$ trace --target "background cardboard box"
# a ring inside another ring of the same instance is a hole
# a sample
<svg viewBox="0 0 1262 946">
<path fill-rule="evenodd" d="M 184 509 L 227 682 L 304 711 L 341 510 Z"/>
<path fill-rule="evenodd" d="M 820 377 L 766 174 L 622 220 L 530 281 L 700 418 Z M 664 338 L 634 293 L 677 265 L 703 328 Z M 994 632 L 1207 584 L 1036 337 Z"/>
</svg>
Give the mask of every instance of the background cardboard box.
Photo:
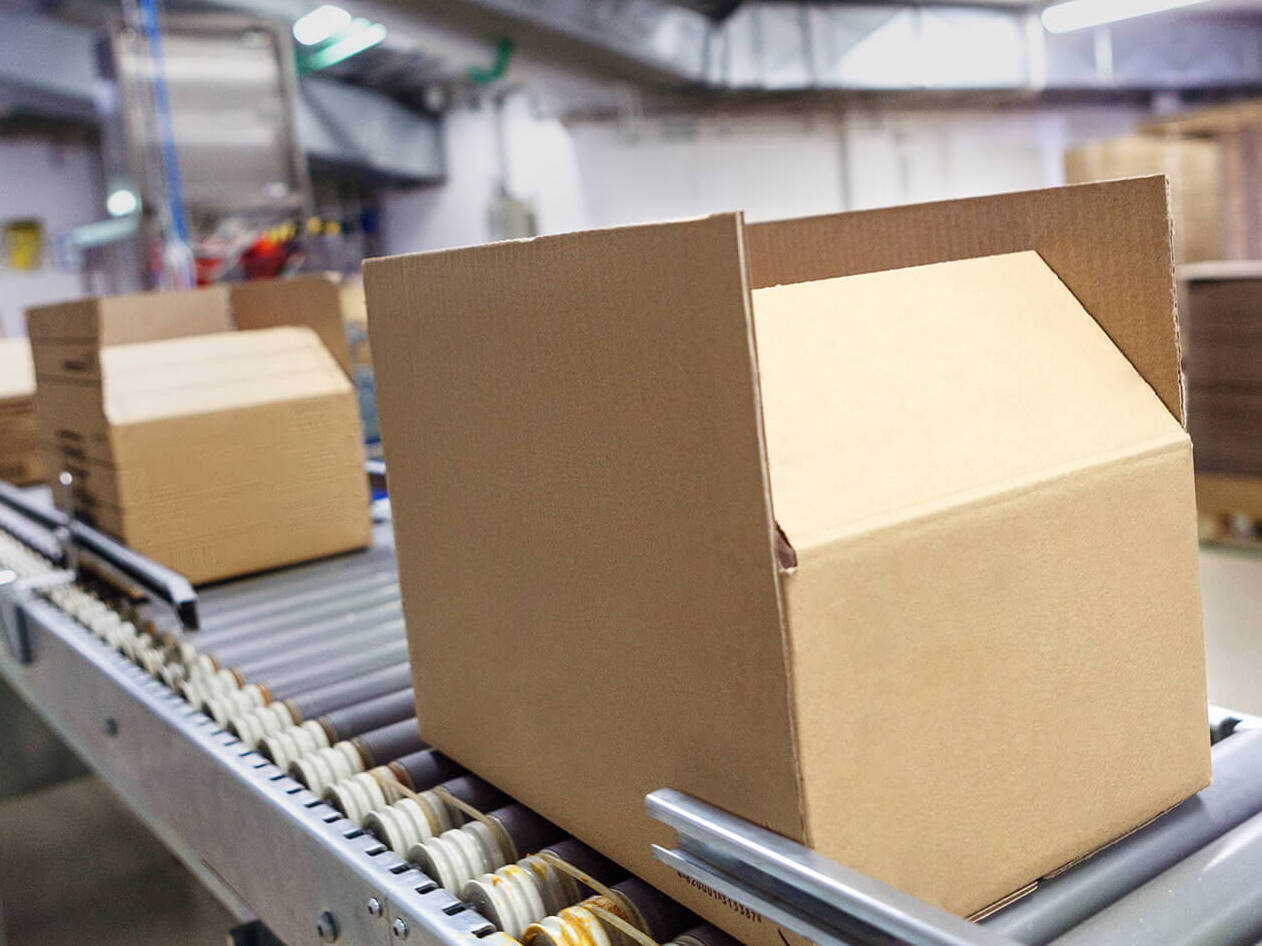
<svg viewBox="0 0 1262 946">
<path fill-rule="evenodd" d="M 1166 134 L 1136 134 L 1082 145 L 1065 152 L 1065 182 L 1072 184 L 1156 174 L 1166 174 L 1170 188 L 1175 262 L 1219 259 L 1223 255 L 1224 223 L 1220 148 L 1214 141 L 1182 138 Z"/>
<path fill-rule="evenodd" d="M 369 523 L 361 434 L 353 389 L 348 378 L 349 354 L 341 326 L 339 285 L 336 279 L 317 275 L 236 287 L 82 300 L 27 311 L 37 376 L 40 425 L 50 471 L 70 471 L 77 515 L 198 583 L 361 547 L 369 542 Z"/>
<path fill-rule="evenodd" d="M 1108 843 L 1206 785 L 1209 774 L 1193 490 L 1176 349 L 1165 180 L 1149 179 L 747 226 L 735 214 L 368 262 L 366 284 L 419 716 L 427 740 L 747 943 L 779 944 L 779 931 L 676 876 L 653 859 L 649 845 L 671 841 L 642 811 L 645 793 L 666 786 L 690 793 L 960 914 L 971 914 Z M 529 712 L 487 716 L 484 691 L 528 694 Z"/>
<path fill-rule="evenodd" d="M 1188 426 L 1195 448 L 1198 506 L 1211 532 L 1219 531 L 1227 518 L 1237 513 L 1262 520 L 1262 426 L 1262 263 L 1251 261 L 1202 262 L 1180 268 L 1181 337 L 1188 392 Z"/>
<path fill-rule="evenodd" d="M 24 339 L 0 339 L 0 479 L 23 486 L 40 482 L 43 478 L 43 466 L 34 407 L 35 379 L 30 344 Z"/>
</svg>

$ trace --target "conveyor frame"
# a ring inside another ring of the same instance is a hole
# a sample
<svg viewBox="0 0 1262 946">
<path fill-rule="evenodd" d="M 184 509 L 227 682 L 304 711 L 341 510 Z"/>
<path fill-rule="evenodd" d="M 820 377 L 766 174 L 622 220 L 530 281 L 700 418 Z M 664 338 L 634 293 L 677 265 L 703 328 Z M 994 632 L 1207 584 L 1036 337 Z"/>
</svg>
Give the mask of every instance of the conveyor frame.
<svg viewBox="0 0 1262 946">
<path fill-rule="evenodd" d="M 228 908 L 242 920 L 256 916 L 290 946 L 323 941 L 317 927 L 326 912 L 334 918 L 339 941 L 359 944 L 384 943 L 401 940 L 443 946 L 467 946 L 492 930 L 489 924 L 280 770 L 43 599 L 23 603 L 33 660 L 20 667 L 6 651 L 0 653 L 0 673 L 16 690 Z"/>
</svg>

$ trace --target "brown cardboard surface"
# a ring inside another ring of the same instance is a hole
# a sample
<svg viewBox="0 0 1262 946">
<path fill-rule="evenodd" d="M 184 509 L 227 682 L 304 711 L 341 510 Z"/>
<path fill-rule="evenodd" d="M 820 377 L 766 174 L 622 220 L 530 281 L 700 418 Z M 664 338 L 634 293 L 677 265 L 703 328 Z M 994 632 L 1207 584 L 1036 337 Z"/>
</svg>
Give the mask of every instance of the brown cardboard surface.
<svg viewBox="0 0 1262 946">
<path fill-rule="evenodd" d="M 344 327 L 343 302 L 345 296 L 339 275 L 327 273 L 314 273 L 285 279 L 259 280 L 233 285 L 231 289 L 231 307 L 236 328 L 244 330 L 276 327 L 283 325 L 304 325 L 314 330 L 348 376 L 351 371 L 350 353 Z"/>
<path fill-rule="evenodd" d="M 50 474 L 64 469 L 73 473 L 75 503 L 79 513 L 137 550 L 180 571 L 197 583 L 364 546 L 369 540 L 368 499 L 356 397 L 348 379 L 325 342 L 305 323 L 326 324 L 330 314 L 317 303 L 334 284 L 322 278 L 284 283 L 290 292 L 245 293 L 243 320 L 260 325 L 267 323 L 266 305 L 276 305 L 272 327 L 233 331 L 227 290 L 93 300 L 31 310 L 27 318 L 33 330 L 41 436 Z M 187 321 L 179 316 L 185 305 L 192 307 Z"/>
<path fill-rule="evenodd" d="M 778 930 L 664 870 L 648 847 L 670 837 L 643 814 L 643 794 L 665 785 L 691 793 L 958 912 L 970 913 L 1132 829 L 1205 784 L 1208 774 L 1190 449 L 1181 416 L 1164 184 L 1145 180 L 749 227 L 733 215 L 373 261 L 364 267 L 402 582 L 422 726 L 436 746 L 748 943 L 779 944 Z M 865 273 L 849 280 L 753 293 L 745 285 L 745 234 L 757 286 Z M 769 500 L 799 557 L 777 576 Z M 529 693 L 531 713 L 488 714 L 486 692 Z M 963 263 L 892 273 L 878 270 L 949 260 Z M 1099 728 L 1097 709 L 1119 724 Z"/>
<path fill-rule="evenodd" d="M 420 719 L 436 745 L 539 812 L 662 885 L 673 876 L 649 856 L 649 843 L 670 837 L 643 814 L 643 794 L 662 786 L 685 786 L 784 835 L 802 837 L 763 463 L 739 217 L 727 215 L 674 225 L 545 238 L 365 265 L 376 370 L 391 382 L 379 404 L 387 427 L 387 465 L 407 472 L 391 488 Z M 499 713 L 485 699 L 476 707 L 446 691 L 454 679 L 483 679 L 495 692 L 530 692 L 530 713 Z M 682 898 L 697 906 L 709 898 L 695 892 Z"/>
<path fill-rule="evenodd" d="M 1061 279 L 1179 419 L 1183 419 L 1171 278 L 1172 265 L 1165 183 L 1161 176 L 748 225 L 747 234 L 752 283 L 755 288 L 1034 249 Z"/>
<path fill-rule="evenodd" d="M 1170 135 L 1151 135 L 1140 134 L 1087 143 L 1065 153 L 1065 178 L 1067 183 L 1081 183 L 1163 173 L 1169 179 L 1175 256 L 1177 261 L 1216 260 L 1222 255 L 1222 234 L 1220 150 L 1214 141 L 1183 139 Z"/>
<path fill-rule="evenodd" d="M 27 310 L 27 333 L 33 341 L 51 339 L 95 341 L 98 347 L 225 331 L 234 328 L 227 288 L 218 286 L 182 292 L 151 292 L 117 296 L 85 298 L 57 304 L 34 307 Z"/>
<path fill-rule="evenodd" d="M 1212 473 L 1198 471 L 1196 475 L 1196 491 L 1198 508 L 1202 514 L 1216 517 L 1238 513 L 1262 520 L 1262 477 Z"/>
<path fill-rule="evenodd" d="M 1154 394 L 1067 289 L 1032 251 L 755 290 L 756 333 L 776 519 L 798 552 L 877 523 L 923 514 L 926 505 L 956 504 L 1011 482 L 1112 458 L 1136 448 L 1187 442 L 1185 433 L 1166 411 L 1154 410 Z"/>
</svg>

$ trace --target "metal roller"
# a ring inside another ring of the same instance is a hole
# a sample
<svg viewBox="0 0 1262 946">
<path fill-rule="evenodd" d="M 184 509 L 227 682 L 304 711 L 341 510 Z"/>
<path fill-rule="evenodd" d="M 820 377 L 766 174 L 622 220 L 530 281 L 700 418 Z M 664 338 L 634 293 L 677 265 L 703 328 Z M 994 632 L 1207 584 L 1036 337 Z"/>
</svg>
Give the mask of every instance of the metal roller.
<svg viewBox="0 0 1262 946">
<path fill-rule="evenodd" d="M 316 742 L 303 752 L 405 718 L 413 712 L 410 668 L 407 664 L 399 663 L 379 670 L 313 689 L 235 718 L 233 729 L 244 742 L 263 751 L 262 742 L 269 735 L 277 736 L 299 730 L 307 734 L 307 738 Z M 328 716 L 362 705 L 380 707 L 377 713 L 365 713 L 365 724 L 357 730 L 343 734 L 328 723 Z M 270 749 L 263 754 L 277 761 Z"/>
<path fill-rule="evenodd" d="M 408 656 L 406 639 L 391 640 L 360 652 L 339 655 L 321 663 L 279 669 L 274 673 L 255 677 L 239 690 L 205 700 L 201 706 L 204 711 L 222 725 L 238 715 L 276 700 L 282 700 L 315 687 L 333 683 L 397 664 Z"/>
<path fill-rule="evenodd" d="M 1239 731 L 1218 743 L 1212 750 L 1213 784 L 1167 814 L 1063 874 L 1042 883 L 1033 893 L 983 921 L 988 928 L 1032 946 L 1042 946 L 1262 810 L 1262 730 Z"/>
<path fill-rule="evenodd" d="M 250 742 L 240 730 L 267 732 L 259 738 L 256 746 L 262 754 L 283 769 L 306 754 L 360 734 L 411 717 L 415 711 L 413 692 L 410 686 L 347 705 L 312 720 L 297 699 L 282 701 L 283 712 L 269 713 L 272 707 L 265 707 L 237 720 L 238 733 L 244 741 Z M 282 716 L 295 722 L 284 728 L 268 729 Z M 411 673 L 407 665 L 397 665 L 389 671 L 402 670 L 404 676 Z M 354 678 L 344 684 L 357 684 L 367 678 Z"/>
<path fill-rule="evenodd" d="M 1193 853 L 1142 886 L 1051 942 L 1057 946 L 1248 946 L 1262 937 L 1262 813 L 1257 815 Z"/>
</svg>

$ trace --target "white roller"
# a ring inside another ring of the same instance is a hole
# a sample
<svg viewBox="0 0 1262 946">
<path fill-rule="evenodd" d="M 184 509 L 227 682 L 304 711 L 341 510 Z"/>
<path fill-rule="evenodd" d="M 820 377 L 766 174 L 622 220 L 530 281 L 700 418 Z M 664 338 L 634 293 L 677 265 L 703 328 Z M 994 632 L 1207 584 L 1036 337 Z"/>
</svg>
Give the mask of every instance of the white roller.
<svg viewBox="0 0 1262 946">
<path fill-rule="evenodd" d="M 461 894 L 461 899 L 471 903 L 477 911 L 514 939 L 520 939 L 527 926 L 576 903 L 581 895 L 573 878 L 557 870 L 541 858 L 532 855 L 515 864 L 511 864 L 467 882 Z"/>
<path fill-rule="evenodd" d="M 213 696 L 203 702 L 201 708 L 221 726 L 225 727 L 237 717 L 253 709 L 267 704 L 267 698 L 263 689 L 258 684 L 248 684 L 244 687 L 219 696 Z"/>
<path fill-rule="evenodd" d="M 530 946 L 614 946 L 608 931 L 597 915 L 580 905 L 565 909 L 559 914 L 547 917 L 530 925 L 523 934 L 522 942 Z"/>
<path fill-rule="evenodd" d="M 484 873 L 490 873 L 505 863 L 504 853 L 492 830 L 479 820 L 471 822 L 413 846 L 410 852 L 410 859 L 419 865 L 423 871 L 450 893 L 458 896 L 469 881 Z"/>
<path fill-rule="evenodd" d="M 307 720 L 300 724 L 263 737 L 259 743 L 260 750 L 282 770 L 288 771 L 293 763 L 307 755 L 330 745 L 325 729 L 316 720 Z"/>
<path fill-rule="evenodd" d="M 385 766 L 366 772 L 362 772 L 339 781 L 324 791 L 324 798 L 356 825 L 362 827 L 367 816 L 375 810 L 387 807 L 388 803 L 380 779 L 384 777 L 393 781 L 394 777 Z"/>
<path fill-rule="evenodd" d="M 234 717 L 229 728 L 247 745 L 252 748 L 257 748 L 264 737 L 287 728 L 296 726 L 297 722 L 288 706 L 282 702 L 274 702 Z"/>
<path fill-rule="evenodd" d="M 424 807 L 411 798 L 404 798 L 392 804 L 369 813 L 364 821 L 363 827 L 384 843 L 400 857 L 407 857 L 413 846 L 434 837 L 435 829 Z"/>
<path fill-rule="evenodd" d="M 364 771 L 365 765 L 359 752 L 350 741 L 341 741 L 330 747 L 317 750 L 292 763 L 289 770 L 292 775 L 318 795 L 322 795 L 325 790 L 337 782 L 354 774 Z"/>
</svg>

